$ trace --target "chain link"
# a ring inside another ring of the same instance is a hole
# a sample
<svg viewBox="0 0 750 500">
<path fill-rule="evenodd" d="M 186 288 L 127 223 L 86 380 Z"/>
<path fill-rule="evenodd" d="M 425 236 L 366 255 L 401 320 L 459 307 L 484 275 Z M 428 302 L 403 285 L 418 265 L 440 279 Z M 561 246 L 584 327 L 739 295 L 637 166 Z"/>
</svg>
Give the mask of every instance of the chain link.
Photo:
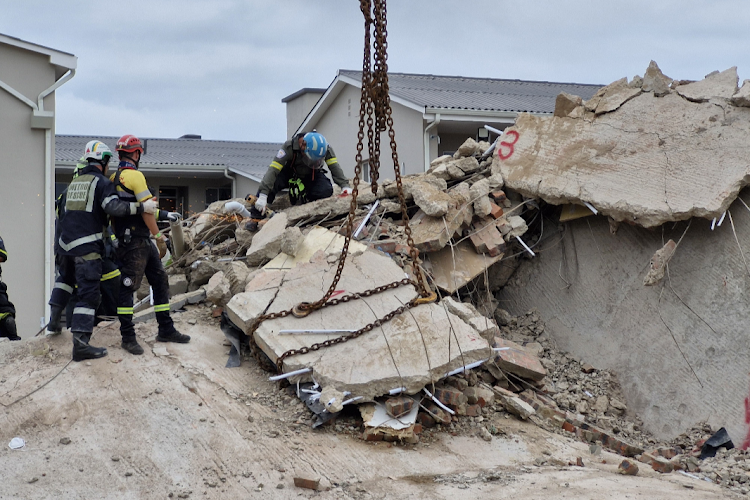
<svg viewBox="0 0 750 500">
<path fill-rule="evenodd" d="M 306 347 L 285 351 L 276 361 L 277 370 L 282 373 L 284 359 L 299 354 L 303 354 L 353 339 L 389 321 L 394 317 L 417 305 L 434 299 L 435 295 L 429 288 L 419 268 L 419 256 L 413 240 L 402 183 L 389 91 L 387 57 L 387 15 L 386 0 L 359 0 L 365 23 L 364 49 L 358 139 L 351 202 L 346 224 L 345 240 L 333 280 L 328 290 L 322 298 L 312 303 L 303 302 L 291 309 L 260 316 L 252 326 L 248 335 L 254 343 L 253 334 L 263 321 L 285 317 L 291 314 L 302 317 L 318 309 L 367 297 L 401 286 L 411 284 L 418 290 L 419 296 L 400 307 L 355 332 Z M 365 126 L 367 126 L 368 158 L 372 193 L 377 194 L 380 164 L 381 133 L 387 130 L 391 149 L 399 200 L 407 243 L 415 271 L 416 281 L 408 278 L 361 292 L 347 295 L 340 298 L 331 299 L 341 278 L 352 237 L 354 220 L 356 213 L 359 181 L 362 173 Z M 373 45 L 371 32 L 374 36 L 374 57 L 370 49 Z"/>
</svg>

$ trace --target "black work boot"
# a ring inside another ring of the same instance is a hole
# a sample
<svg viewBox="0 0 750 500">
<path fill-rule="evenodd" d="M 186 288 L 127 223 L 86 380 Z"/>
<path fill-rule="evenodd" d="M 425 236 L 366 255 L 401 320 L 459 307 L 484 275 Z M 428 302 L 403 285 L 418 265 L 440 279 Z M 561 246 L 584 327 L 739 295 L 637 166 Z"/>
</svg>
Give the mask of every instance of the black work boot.
<svg viewBox="0 0 750 500">
<path fill-rule="evenodd" d="M 56 335 L 60 335 L 62 332 L 61 320 L 63 311 L 62 307 L 52 305 L 51 308 L 51 314 L 49 323 L 47 327 L 47 331 L 46 335 L 51 336 Z"/>
<path fill-rule="evenodd" d="M 131 338 L 123 338 L 122 342 L 121 347 L 128 352 L 134 355 L 142 355 L 144 352 L 144 350 L 135 337 Z"/>
<path fill-rule="evenodd" d="M 78 332 L 73 332 L 73 353 L 72 355 L 73 361 L 80 361 L 88 359 L 94 359 L 103 357 L 107 355 L 107 351 L 106 348 L 99 348 L 89 345 L 89 341 L 92 333 Z"/>
<path fill-rule="evenodd" d="M 7 337 L 8 337 L 10 341 L 16 341 L 21 340 L 21 337 L 17 335 L 17 327 L 14 316 L 7 316 L 4 321 L 5 328 L 7 333 Z"/>
<path fill-rule="evenodd" d="M 163 329 L 160 326 L 156 340 L 162 342 L 188 343 L 190 341 L 191 337 L 187 335 L 179 333 L 173 326 L 171 328 Z"/>
</svg>

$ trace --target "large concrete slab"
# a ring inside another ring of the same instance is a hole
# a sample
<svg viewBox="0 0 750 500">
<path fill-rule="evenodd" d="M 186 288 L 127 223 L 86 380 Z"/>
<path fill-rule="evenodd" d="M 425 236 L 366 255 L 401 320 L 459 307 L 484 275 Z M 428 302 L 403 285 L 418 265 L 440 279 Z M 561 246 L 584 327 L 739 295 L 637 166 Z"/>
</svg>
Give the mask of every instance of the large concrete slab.
<svg viewBox="0 0 750 500">
<path fill-rule="evenodd" d="M 616 110 L 596 116 L 580 107 L 566 117 L 541 117 L 521 113 L 514 126 L 506 130 L 506 139 L 499 147 L 500 156 L 496 158 L 507 186 L 527 196 L 538 197 L 555 204 L 589 202 L 602 213 L 618 221 L 628 221 L 647 227 L 657 226 L 665 222 L 700 217 L 711 219 L 721 215 L 750 179 L 750 140 L 750 109 L 734 106 L 724 97 L 732 95 L 732 74 L 725 72 L 679 88 L 696 99 L 712 94 L 723 97 L 710 98 L 708 102 L 693 102 L 674 92 L 658 98 L 651 92 L 637 93 L 638 89 L 630 89 L 636 95 L 620 105 Z M 619 83 L 621 92 L 616 102 L 632 93 Z"/>
<path fill-rule="evenodd" d="M 339 391 L 347 391 L 368 401 L 398 387 L 406 387 L 408 393 L 416 393 L 429 383 L 444 377 L 448 371 L 490 357 L 489 345 L 474 328 L 439 304 L 426 304 L 415 307 L 357 338 L 344 343 L 287 358 L 284 363 L 284 372 L 312 366 L 314 379 L 324 387 L 332 387 Z M 279 330 L 359 329 L 403 305 L 417 295 L 414 287 L 407 285 L 365 298 L 324 308 L 301 320 L 292 316 L 263 322 L 253 335 L 256 343 L 274 361 L 284 352 L 337 337 L 342 334 L 323 335 L 319 334 L 280 335 Z M 268 288 L 269 280 L 258 277 L 262 290 L 245 292 L 234 297 L 227 307 L 232 318 L 244 329 L 252 325 L 252 318 L 262 311 L 273 312 L 287 310 L 302 301 L 318 300 L 328 288 L 335 272 L 335 266 L 322 259 L 311 263 L 300 264 L 288 271 L 264 271 L 284 274 L 277 288 Z M 389 258 L 377 252 L 368 250 L 361 255 L 349 258 L 336 291 L 336 296 L 359 292 L 403 279 L 403 270 Z"/>
<path fill-rule="evenodd" d="M 678 242 L 688 223 L 666 224 L 659 232 L 622 224 L 614 236 L 605 217 L 598 216 L 567 222 L 562 241 L 543 249 L 536 258 L 523 263 L 507 286 L 496 295 L 502 306 L 517 315 L 536 307 L 546 324 L 546 331 L 560 348 L 597 367 L 615 371 L 622 386 L 629 410 L 639 414 L 648 430 L 663 439 L 675 437 L 696 423 L 706 420 L 715 428 L 726 426 L 736 445 L 745 438 L 745 399 L 748 395 L 750 352 L 747 347 L 747 326 L 750 322 L 747 298 L 750 293 L 750 276 L 743 262 L 728 215 L 720 228 L 710 231 L 710 222 L 695 219 L 670 261 L 668 275 L 656 286 L 642 285 L 652 256 L 669 238 Z M 750 252 L 750 212 L 738 201 L 730 207 L 733 222 L 746 259 Z M 743 191 L 745 200 L 750 193 Z"/>
</svg>

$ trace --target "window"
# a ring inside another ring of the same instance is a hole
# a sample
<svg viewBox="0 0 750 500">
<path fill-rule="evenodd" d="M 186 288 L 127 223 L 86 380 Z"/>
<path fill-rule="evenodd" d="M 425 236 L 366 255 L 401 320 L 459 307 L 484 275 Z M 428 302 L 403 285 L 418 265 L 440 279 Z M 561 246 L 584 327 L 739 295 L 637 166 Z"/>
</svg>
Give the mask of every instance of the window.
<svg viewBox="0 0 750 500">
<path fill-rule="evenodd" d="M 185 201 L 187 198 L 187 187 L 181 186 L 176 187 L 164 186 L 159 186 L 158 193 L 159 209 L 174 212 L 179 212 L 184 216 Z"/>
<path fill-rule="evenodd" d="M 221 200 L 226 200 L 231 199 L 232 195 L 232 190 L 230 185 L 226 187 L 210 188 L 206 188 L 205 195 L 205 201 L 206 209 L 212 203 Z"/>
</svg>

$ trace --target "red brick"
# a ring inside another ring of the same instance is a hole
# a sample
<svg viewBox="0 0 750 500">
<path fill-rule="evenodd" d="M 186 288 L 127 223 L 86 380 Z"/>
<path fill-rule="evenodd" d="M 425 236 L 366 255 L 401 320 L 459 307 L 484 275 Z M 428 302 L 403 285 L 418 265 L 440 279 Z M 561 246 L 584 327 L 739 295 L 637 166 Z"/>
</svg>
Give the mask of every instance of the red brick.
<svg viewBox="0 0 750 500">
<path fill-rule="evenodd" d="M 223 309 L 222 307 L 218 307 L 212 310 L 212 317 L 215 318 L 220 317 L 223 311 Z"/>
<path fill-rule="evenodd" d="M 422 424 L 418 423 L 415 423 L 413 429 L 414 434 L 421 434 L 423 430 L 423 428 Z"/>
<path fill-rule="evenodd" d="M 383 441 L 383 433 L 379 432 L 377 428 L 373 428 L 367 427 L 363 434 L 363 439 L 366 441 Z"/>
<path fill-rule="evenodd" d="M 639 470 L 637 464 L 629 460 L 623 460 L 618 468 L 621 474 L 630 475 L 634 476 L 637 475 Z"/>
<path fill-rule="evenodd" d="M 466 402 L 467 400 L 466 396 L 459 390 L 455 388 L 451 387 L 442 387 L 440 388 L 436 388 L 434 395 L 440 402 L 446 405 L 450 405 L 457 406 Z"/>
<path fill-rule="evenodd" d="M 504 215 L 504 213 L 503 208 L 491 202 L 491 210 L 490 214 L 494 219 L 498 219 Z"/>
<path fill-rule="evenodd" d="M 406 396 L 400 396 L 396 397 L 392 397 L 386 400 L 385 407 L 388 414 L 395 417 L 401 416 L 409 412 L 413 407 L 415 403 L 414 399 Z"/>
<path fill-rule="evenodd" d="M 383 239 L 385 240 L 380 240 L 369 243 L 369 246 L 374 249 L 378 250 L 382 252 L 391 254 L 396 252 L 396 249 L 398 244 L 395 240 L 391 239 Z"/>
<path fill-rule="evenodd" d="M 572 424 L 566 421 L 564 423 L 563 421 L 562 428 L 565 430 L 569 432 L 574 433 L 576 429 Z"/>
<path fill-rule="evenodd" d="M 475 229 L 470 236 L 470 240 L 478 253 L 485 253 L 493 257 L 497 256 L 505 251 L 505 242 L 500 232 L 497 228 L 492 219 L 487 218 L 479 220 L 474 225 Z"/>
<path fill-rule="evenodd" d="M 495 190 L 490 193 L 490 197 L 497 203 L 501 203 L 505 201 L 507 199 L 505 194 L 504 191 L 500 190 Z"/>
<path fill-rule="evenodd" d="M 472 405 L 468 405 L 466 409 L 466 415 L 469 416 L 473 417 L 480 416 L 481 414 L 481 409 L 480 405 L 476 404 Z"/>
<path fill-rule="evenodd" d="M 318 490 L 320 486 L 320 478 L 304 477 L 294 477 L 294 485 L 297 487 L 314 490 Z"/>
<path fill-rule="evenodd" d="M 425 428 L 430 428 L 435 426 L 436 422 L 434 418 L 429 414 L 425 412 L 420 411 L 417 416 L 417 422 Z"/>
<path fill-rule="evenodd" d="M 583 462 L 582 457 L 577 457 L 576 460 L 576 466 L 583 467 L 584 467 L 584 463 Z"/>
<path fill-rule="evenodd" d="M 672 463 L 668 460 L 662 457 L 656 457 L 651 463 L 652 468 L 656 471 L 662 473 L 669 473 L 673 471 L 674 467 Z"/>
<path fill-rule="evenodd" d="M 660 447 L 650 452 L 651 455 L 663 457 L 667 459 L 671 459 L 683 452 L 679 448 L 664 447 Z"/>
<path fill-rule="evenodd" d="M 497 351 L 495 361 L 501 369 L 527 379 L 538 381 L 543 379 L 547 373 L 537 356 L 530 353 L 514 342 L 508 341 L 499 337 L 495 337 L 493 347 L 495 348 L 510 347 L 507 350 Z"/>
<path fill-rule="evenodd" d="M 433 418 L 436 424 L 440 424 L 447 425 L 451 423 L 451 415 L 446 412 L 433 403 L 429 403 L 425 405 L 425 407 L 429 413 L 427 414 Z M 421 420 L 420 423 L 425 424 Z"/>
</svg>

